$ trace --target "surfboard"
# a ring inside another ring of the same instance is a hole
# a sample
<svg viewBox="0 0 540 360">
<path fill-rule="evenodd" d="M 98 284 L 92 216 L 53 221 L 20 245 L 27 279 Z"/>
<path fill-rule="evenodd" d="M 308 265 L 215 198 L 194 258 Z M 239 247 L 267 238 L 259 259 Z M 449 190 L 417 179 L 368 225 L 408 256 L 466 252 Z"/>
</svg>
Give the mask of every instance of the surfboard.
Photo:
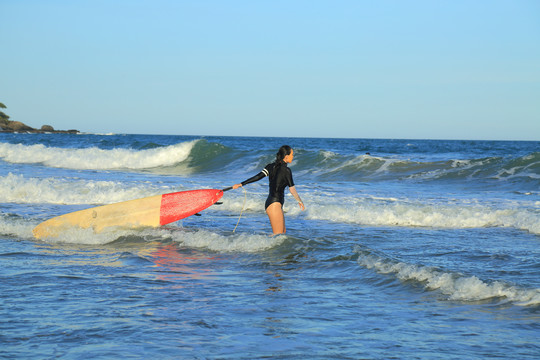
<svg viewBox="0 0 540 360">
<path fill-rule="evenodd" d="M 85 229 L 92 228 L 95 234 L 111 227 L 133 228 L 144 227 L 158 227 L 196 214 L 217 202 L 223 195 L 224 190 L 212 189 L 201 189 L 164 194 L 117 203 L 100 206 L 78 211 L 55 217 L 45 221 L 36 226 L 33 230 L 34 237 L 38 239 L 58 236 L 64 231 L 70 228 L 77 227 Z"/>
</svg>

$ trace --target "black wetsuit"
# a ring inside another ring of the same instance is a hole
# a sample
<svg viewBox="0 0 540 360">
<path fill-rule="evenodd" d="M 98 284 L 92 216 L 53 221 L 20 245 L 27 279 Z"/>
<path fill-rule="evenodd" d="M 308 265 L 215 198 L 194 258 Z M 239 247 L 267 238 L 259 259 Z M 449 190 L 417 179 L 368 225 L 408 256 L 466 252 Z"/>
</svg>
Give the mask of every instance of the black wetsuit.
<svg viewBox="0 0 540 360">
<path fill-rule="evenodd" d="M 284 191 L 287 186 L 292 187 L 294 184 L 291 171 L 285 162 L 278 163 L 274 162 L 267 165 L 265 167 L 260 173 L 240 183 L 243 185 L 258 181 L 264 177 L 269 176 L 269 194 L 265 204 L 265 210 L 271 204 L 278 201 L 283 207 L 284 201 Z"/>
</svg>

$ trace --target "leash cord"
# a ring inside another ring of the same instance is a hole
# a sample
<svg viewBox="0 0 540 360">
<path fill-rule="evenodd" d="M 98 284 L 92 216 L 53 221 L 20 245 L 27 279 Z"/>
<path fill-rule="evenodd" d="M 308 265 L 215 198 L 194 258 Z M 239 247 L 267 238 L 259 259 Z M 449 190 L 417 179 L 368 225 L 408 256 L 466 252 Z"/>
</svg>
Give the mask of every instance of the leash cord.
<svg viewBox="0 0 540 360">
<path fill-rule="evenodd" d="M 243 212 L 246 204 L 247 198 L 247 193 L 244 187 L 242 185 L 242 188 L 244 192 L 244 200 L 241 212 L 240 213 L 237 223 L 233 231 L 233 233 L 234 233 L 239 224 Z"/>
</svg>

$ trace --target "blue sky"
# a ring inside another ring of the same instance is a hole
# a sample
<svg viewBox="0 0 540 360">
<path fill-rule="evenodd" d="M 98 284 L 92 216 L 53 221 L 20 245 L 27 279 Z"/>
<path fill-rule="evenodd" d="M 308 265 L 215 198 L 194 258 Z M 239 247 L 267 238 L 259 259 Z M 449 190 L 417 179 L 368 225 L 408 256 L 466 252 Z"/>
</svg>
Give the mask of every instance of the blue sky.
<svg viewBox="0 0 540 360">
<path fill-rule="evenodd" d="M 0 0 L 0 45 L 0 101 L 8 107 L 5 113 L 36 128 L 48 123 L 58 129 L 78 129 L 86 132 L 206 135 L 385 138 L 540 140 L 540 1 L 511 0 L 349 1 L 319 1 L 315 0 L 263 1 L 82 0 L 78 1 Z"/>
</svg>

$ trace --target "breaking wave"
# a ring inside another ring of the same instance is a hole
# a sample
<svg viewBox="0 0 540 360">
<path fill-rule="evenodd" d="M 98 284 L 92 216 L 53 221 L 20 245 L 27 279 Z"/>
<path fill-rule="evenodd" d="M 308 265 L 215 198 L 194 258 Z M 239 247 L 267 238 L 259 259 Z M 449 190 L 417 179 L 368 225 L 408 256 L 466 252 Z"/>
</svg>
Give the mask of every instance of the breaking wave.
<svg viewBox="0 0 540 360">
<path fill-rule="evenodd" d="M 486 282 L 475 276 L 467 276 L 459 273 L 449 272 L 433 267 L 411 264 L 383 258 L 358 249 L 356 250 L 359 254 L 358 263 L 359 265 L 375 271 L 379 273 L 393 275 L 402 282 L 413 281 L 421 283 L 426 290 L 431 291 L 438 291 L 447 297 L 447 300 L 472 302 L 475 301 L 484 301 L 492 299 L 498 299 L 501 301 L 508 301 L 522 306 L 536 305 L 540 304 L 540 289 L 526 289 L 500 281 Z"/>
<path fill-rule="evenodd" d="M 235 170 L 235 161 L 241 159 L 244 168 L 254 167 L 258 169 L 273 159 L 266 150 L 245 151 L 228 147 L 218 142 L 212 142 L 205 139 L 198 139 L 165 146 L 152 143 L 147 144 L 133 143 L 124 148 L 71 148 L 49 147 L 42 144 L 29 145 L 5 143 L 0 143 L 0 159 L 7 163 L 30 164 L 41 164 L 48 167 L 58 168 L 99 170 L 164 171 L 169 168 L 175 174 L 185 174 L 205 172 L 220 172 L 226 170 Z M 524 184 L 528 189 L 537 189 L 540 185 L 540 152 L 514 157 L 493 157 L 431 161 L 423 161 L 399 157 L 399 155 L 383 156 L 341 154 L 326 150 L 309 150 L 298 149 L 298 155 L 293 164 L 295 174 L 318 181 L 343 181 L 362 182 L 396 180 L 415 181 L 453 181 L 484 180 L 500 182 Z"/>
<path fill-rule="evenodd" d="M 337 197 L 331 194 L 319 194 L 309 192 L 302 195 L 308 207 L 307 213 L 303 213 L 290 201 L 285 202 L 285 209 L 290 216 L 304 216 L 308 219 L 371 226 L 387 226 L 453 228 L 510 227 L 540 235 L 540 214 L 534 203 L 526 207 L 516 206 L 511 201 L 509 204 L 499 203 L 495 207 L 474 200 L 446 202 L 442 203 L 425 200 L 414 200 L 403 198 L 378 198 L 366 196 L 352 196 L 345 194 Z M 99 181 L 59 178 L 30 178 L 10 173 L 5 176 L 0 176 L 0 202 L 5 203 L 36 204 L 56 204 L 69 205 L 88 204 L 97 205 L 113 203 L 176 191 L 189 190 L 176 186 L 159 185 L 148 182 Z M 231 192 L 223 198 L 223 204 L 214 210 L 222 212 L 228 212 L 236 214 L 241 211 L 263 211 L 261 205 L 264 201 L 265 194 L 250 191 L 244 200 L 244 194 Z"/>
<path fill-rule="evenodd" d="M 306 173 L 314 175 L 323 180 L 360 181 L 394 180 L 435 181 L 469 180 L 482 179 L 513 181 L 524 181 L 533 184 L 540 184 L 540 151 L 515 158 L 492 157 L 473 159 L 461 159 L 438 161 L 418 161 L 396 157 L 383 157 L 364 154 L 360 155 L 342 155 L 328 151 L 321 150 L 315 154 L 306 154 L 306 160 L 298 159 L 298 167 Z"/>
<path fill-rule="evenodd" d="M 337 203 L 335 199 L 319 200 L 314 202 L 310 207 L 307 215 L 309 219 L 373 226 L 431 227 L 436 228 L 455 228 L 510 227 L 536 234 L 540 234 L 540 212 L 532 208 L 524 208 L 507 205 L 503 209 L 499 203 L 495 209 L 486 204 L 476 204 L 472 201 L 450 203 L 431 203 L 423 201 L 413 201 L 406 199 L 346 198 Z"/>
<path fill-rule="evenodd" d="M 194 140 L 173 145 L 140 150 L 120 148 L 110 149 L 101 149 L 96 147 L 88 148 L 68 148 L 48 147 L 41 144 L 29 145 L 0 143 L 0 160 L 11 163 L 37 163 L 48 167 L 59 168 L 99 170 L 119 169 L 138 170 L 172 166 L 186 161 L 199 140 Z"/>
<path fill-rule="evenodd" d="M 201 229 L 194 230 L 177 227 L 169 227 L 134 229 L 109 228 L 100 233 L 96 233 L 90 228 L 85 229 L 73 227 L 65 230 L 57 237 L 43 239 L 44 243 L 57 244 L 102 245 L 110 244 L 123 238 L 131 239 L 136 242 L 145 241 L 171 241 L 183 246 L 208 250 L 223 253 L 239 252 L 250 253 L 265 251 L 280 245 L 285 240 L 286 236 L 271 237 L 265 234 L 235 233 L 222 233 Z M 21 239 L 33 239 L 32 230 L 40 221 L 26 219 L 10 214 L 0 213 L 0 235 L 14 236 Z"/>
<path fill-rule="evenodd" d="M 0 202 L 5 203 L 20 203 L 25 204 L 40 203 L 73 205 L 78 204 L 104 204 L 125 201 L 142 197 L 150 196 L 165 192 L 169 192 L 170 188 L 160 187 L 146 183 L 127 186 L 125 182 L 109 181 L 76 180 L 63 178 L 29 178 L 19 175 L 9 173 L 5 176 L 0 176 Z"/>
</svg>

